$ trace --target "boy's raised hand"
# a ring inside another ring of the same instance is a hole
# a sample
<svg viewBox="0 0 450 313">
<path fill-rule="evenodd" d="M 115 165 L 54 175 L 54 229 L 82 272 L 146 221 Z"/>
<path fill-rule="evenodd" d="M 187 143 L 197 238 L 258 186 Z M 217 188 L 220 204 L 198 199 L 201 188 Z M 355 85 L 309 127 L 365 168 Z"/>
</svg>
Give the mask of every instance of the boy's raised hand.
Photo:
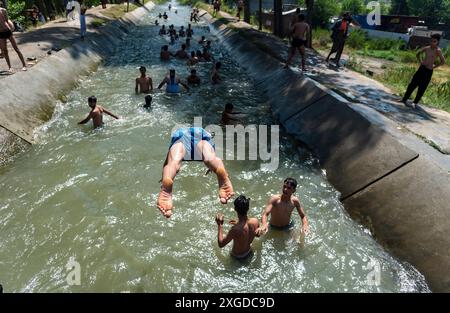
<svg viewBox="0 0 450 313">
<path fill-rule="evenodd" d="M 217 224 L 219 225 L 223 225 L 224 219 L 224 217 L 222 213 L 217 213 L 216 217 L 215 219 Z"/>
</svg>

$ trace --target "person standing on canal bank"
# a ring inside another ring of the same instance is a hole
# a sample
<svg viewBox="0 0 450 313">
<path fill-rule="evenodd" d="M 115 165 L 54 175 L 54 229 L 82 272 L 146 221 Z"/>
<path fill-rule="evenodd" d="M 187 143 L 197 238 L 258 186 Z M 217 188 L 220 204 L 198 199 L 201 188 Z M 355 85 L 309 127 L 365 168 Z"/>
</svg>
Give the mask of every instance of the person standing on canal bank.
<svg viewBox="0 0 450 313">
<path fill-rule="evenodd" d="M 18 47 L 13 35 L 14 25 L 8 18 L 7 10 L 3 6 L 3 2 L 0 1 L 0 49 L 8 67 L 8 71 L 12 74 L 12 70 L 8 52 L 7 45 L 7 38 L 10 41 L 13 48 L 16 52 L 20 59 L 22 64 L 22 70 L 25 71 L 27 70 L 26 64 L 23 56 Z"/>
<path fill-rule="evenodd" d="M 336 53 L 335 59 L 331 59 L 336 63 L 336 67 L 340 67 L 339 63 L 342 55 L 345 44 L 345 42 L 348 37 L 349 29 L 350 25 L 359 26 L 359 25 L 351 16 L 349 12 L 343 14 L 343 18 L 334 25 L 332 29 L 332 34 L 331 36 L 333 41 L 333 45 L 329 54 L 326 59 L 327 64 L 328 63 L 332 54 Z"/>
<path fill-rule="evenodd" d="M 244 1 L 242 0 L 238 0 L 237 5 L 237 17 L 239 22 L 241 18 L 241 13 L 244 9 Z"/>
<path fill-rule="evenodd" d="M 291 50 L 288 58 L 285 65 L 285 68 L 288 68 L 290 62 L 294 56 L 297 48 L 301 56 L 302 71 L 306 71 L 305 65 L 306 59 L 305 47 L 307 43 L 307 37 L 310 32 L 310 26 L 305 21 L 305 17 L 303 14 L 299 14 L 298 17 L 297 22 L 292 25 L 291 30 L 292 35 Z"/>
<path fill-rule="evenodd" d="M 157 207 L 166 218 L 171 218 L 173 207 L 172 196 L 174 179 L 181 167 L 182 161 L 203 161 L 209 172 L 214 172 L 217 176 L 219 188 L 219 199 L 222 204 L 226 204 L 230 198 L 234 195 L 233 187 L 222 160 L 216 156 L 214 143 L 212 141 L 212 136 L 205 129 L 198 127 L 192 127 L 188 128 L 179 128 L 172 134 L 171 141 L 163 168 L 162 177 L 162 185 L 158 196 Z"/>
<path fill-rule="evenodd" d="M 425 92 L 431 80 L 433 73 L 434 69 L 445 64 L 445 60 L 442 52 L 439 46 L 440 38 L 441 38 L 439 34 L 433 34 L 431 37 L 431 44 L 419 50 L 416 55 L 420 65 L 419 69 L 417 70 L 408 86 L 404 96 L 401 101 L 407 106 L 409 106 L 408 102 L 407 102 L 414 90 L 418 87 L 418 90 L 414 101 L 412 105 L 415 109 Z M 437 59 L 439 59 L 439 63 L 435 64 Z M 422 59 L 421 57 L 424 53 L 424 58 Z"/>
<path fill-rule="evenodd" d="M 85 13 L 86 15 L 87 8 L 83 3 L 83 1 L 80 1 L 81 6 L 80 9 L 80 36 L 83 41 L 86 34 L 86 18 Z"/>
<path fill-rule="evenodd" d="M 146 69 L 143 65 L 139 68 L 141 75 L 141 76 L 135 79 L 135 90 L 136 94 L 141 93 L 148 93 L 153 90 L 153 86 L 151 77 L 147 76 L 146 73 Z"/>
<path fill-rule="evenodd" d="M 92 96 L 88 98 L 88 104 L 91 109 L 90 113 L 89 114 L 85 119 L 78 123 L 79 124 L 84 124 L 88 122 L 92 118 L 93 122 L 94 129 L 103 126 L 103 113 L 105 113 L 111 116 L 116 119 L 119 119 L 119 117 L 108 111 L 101 106 L 97 104 L 97 98 L 94 96 Z"/>
<path fill-rule="evenodd" d="M 223 214 L 219 213 L 216 216 L 216 222 L 218 226 L 218 246 L 221 248 L 225 247 L 229 242 L 233 241 L 233 245 L 231 253 L 231 256 L 239 260 L 243 260 L 252 255 L 252 249 L 251 244 L 255 237 L 259 237 L 259 235 L 256 231 L 259 226 L 258 218 L 250 218 L 246 215 L 249 209 L 249 201 L 251 200 L 243 195 L 241 195 L 234 200 L 234 208 L 237 214 L 238 221 L 232 220 L 230 222 L 233 226 L 225 237 L 223 239 L 223 228 L 224 218 Z"/>
<path fill-rule="evenodd" d="M 262 215 L 262 224 L 260 228 L 258 228 L 257 232 L 260 236 L 268 232 L 268 216 L 271 215 L 270 224 L 271 228 L 279 230 L 289 230 L 294 227 L 294 222 L 291 218 L 292 213 L 294 208 L 296 208 L 302 220 L 302 232 L 305 234 L 309 233 L 309 227 L 308 220 L 298 198 L 292 195 L 296 191 L 297 181 L 292 178 L 285 178 L 281 195 L 276 195 L 271 197 Z"/>
</svg>

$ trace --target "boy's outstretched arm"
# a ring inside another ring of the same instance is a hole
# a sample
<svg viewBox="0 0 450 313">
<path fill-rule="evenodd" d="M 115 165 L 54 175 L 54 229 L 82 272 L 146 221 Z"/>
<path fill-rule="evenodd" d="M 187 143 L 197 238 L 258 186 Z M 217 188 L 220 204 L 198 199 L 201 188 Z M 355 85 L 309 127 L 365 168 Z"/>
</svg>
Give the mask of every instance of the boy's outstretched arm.
<svg viewBox="0 0 450 313">
<path fill-rule="evenodd" d="M 78 123 L 79 124 L 84 124 L 88 122 L 91 118 L 91 113 L 89 113 L 89 115 L 83 120 Z"/>
<path fill-rule="evenodd" d="M 301 218 L 302 222 L 302 231 L 304 234 L 308 234 L 309 232 L 309 225 L 308 220 L 304 211 L 299 200 L 298 198 L 294 199 L 294 203 Z"/>
<path fill-rule="evenodd" d="M 218 225 L 218 245 L 221 249 L 222 248 L 228 244 L 233 238 L 234 236 L 234 234 L 233 227 L 226 236 L 227 237 L 223 238 L 223 225 L 224 219 L 223 214 L 219 213 L 216 216 L 216 222 Z"/>
<path fill-rule="evenodd" d="M 271 213 L 271 211 L 273 207 L 273 202 L 276 197 L 277 196 L 274 196 L 270 198 L 266 207 L 262 215 L 261 225 L 256 231 L 256 233 L 260 236 L 266 234 L 268 230 L 268 217 Z"/>
<path fill-rule="evenodd" d="M 111 116 L 116 119 L 119 119 L 119 117 L 110 112 L 105 109 L 103 109 L 103 112 Z"/>
</svg>

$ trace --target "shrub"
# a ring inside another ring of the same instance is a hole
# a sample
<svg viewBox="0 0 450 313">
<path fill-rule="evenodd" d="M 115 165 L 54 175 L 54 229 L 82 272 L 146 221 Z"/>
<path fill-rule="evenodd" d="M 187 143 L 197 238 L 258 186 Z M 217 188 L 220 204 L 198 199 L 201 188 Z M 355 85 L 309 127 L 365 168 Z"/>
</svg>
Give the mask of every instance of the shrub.
<svg viewBox="0 0 450 313">
<path fill-rule="evenodd" d="M 363 49 L 367 40 L 367 36 L 366 32 L 360 29 L 355 29 L 357 30 L 352 31 L 347 41 L 348 46 L 355 49 Z"/>
<path fill-rule="evenodd" d="M 23 26 L 27 23 L 27 20 L 23 12 L 25 9 L 26 3 L 23 1 L 16 1 L 12 2 L 9 2 L 8 8 L 8 12 L 9 18 L 10 19 L 17 22 Z"/>
</svg>

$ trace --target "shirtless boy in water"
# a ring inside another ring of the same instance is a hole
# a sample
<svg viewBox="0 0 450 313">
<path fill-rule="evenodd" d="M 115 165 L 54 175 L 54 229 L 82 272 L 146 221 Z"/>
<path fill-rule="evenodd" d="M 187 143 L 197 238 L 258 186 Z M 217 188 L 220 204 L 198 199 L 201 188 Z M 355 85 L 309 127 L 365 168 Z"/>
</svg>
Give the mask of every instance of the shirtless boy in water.
<svg viewBox="0 0 450 313">
<path fill-rule="evenodd" d="M 182 161 L 202 161 L 207 167 L 209 172 L 214 172 L 217 176 L 219 188 L 219 199 L 222 204 L 226 204 L 230 198 L 234 195 L 233 188 L 227 172 L 221 159 L 216 156 L 215 151 L 215 147 L 212 141 L 212 136 L 202 128 L 196 127 L 178 128 L 172 135 L 171 142 L 167 156 L 163 167 L 162 178 L 162 185 L 157 202 L 157 206 L 163 215 L 167 218 L 171 217 L 173 208 L 172 197 L 174 179 L 180 169 Z"/>
<path fill-rule="evenodd" d="M 289 56 L 285 65 L 285 68 L 288 68 L 290 62 L 294 56 L 297 49 L 301 55 L 302 59 L 302 71 L 306 71 L 305 64 L 305 48 L 307 41 L 307 36 L 309 35 L 310 27 L 305 21 L 304 23 L 305 17 L 303 14 L 299 14 L 298 21 L 291 26 L 291 30 L 293 38 L 292 39 L 291 48 Z"/>
<path fill-rule="evenodd" d="M 229 222 L 234 225 L 223 239 L 223 226 L 224 218 L 222 214 L 218 213 L 216 216 L 216 222 L 218 225 L 218 244 L 220 248 L 225 247 L 229 242 L 233 240 L 233 246 L 231 254 L 234 257 L 241 260 L 246 258 L 251 255 L 252 251 L 251 244 L 255 237 L 255 236 L 259 237 L 256 231 L 259 226 L 258 218 L 250 218 L 246 215 L 249 209 L 249 199 L 242 195 L 234 200 L 234 207 L 238 217 L 238 221 L 237 222 L 233 220 Z"/>
<path fill-rule="evenodd" d="M 272 228 L 280 230 L 288 230 L 292 228 L 294 224 L 293 220 L 290 219 L 294 208 L 296 208 L 302 220 L 302 232 L 306 235 L 309 231 L 309 226 L 307 218 L 298 198 L 292 195 L 296 191 L 297 181 L 292 178 L 286 178 L 283 187 L 281 195 L 276 195 L 271 197 L 262 215 L 262 226 L 256 231 L 260 236 L 268 232 L 268 216 L 271 215 L 270 224 Z"/>
<path fill-rule="evenodd" d="M 136 83 L 135 90 L 136 94 L 139 93 L 139 87 L 140 89 L 140 93 L 148 93 L 153 90 L 153 86 L 151 77 L 147 76 L 146 73 L 146 68 L 142 65 L 139 70 L 140 70 L 141 76 L 137 78 L 136 79 Z"/>
<path fill-rule="evenodd" d="M 79 124 L 84 124 L 88 122 L 92 118 L 93 122 L 94 129 L 102 126 L 103 124 L 103 113 L 105 113 L 111 116 L 116 119 L 120 118 L 108 111 L 101 106 L 97 104 L 97 100 L 95 96 L 92 96 L 88 98 L 88 104 L 91 108 L 91 112 L 89 114 L 85 119 L 78 123 Z"/>
</svg>

